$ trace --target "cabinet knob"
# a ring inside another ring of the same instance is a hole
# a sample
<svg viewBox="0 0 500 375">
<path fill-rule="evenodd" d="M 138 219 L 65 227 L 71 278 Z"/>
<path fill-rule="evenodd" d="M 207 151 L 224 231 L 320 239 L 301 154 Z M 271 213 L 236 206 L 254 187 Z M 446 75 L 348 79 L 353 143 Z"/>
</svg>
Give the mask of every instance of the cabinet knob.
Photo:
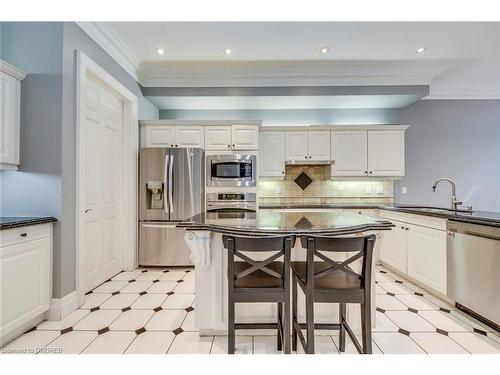
<svg viewBox="0 0 500 375">
<path fill-rule="evenodd" d="M 232 146 L 229 144 L 226 146 L 229 148 Z"/>
<path fill-rule="evenodd" d="M 407 227 L 404 229 L 408 231 L 410 229 Z"/>
<path fill-rule="evenodd" d="M 235 144 L 231 145 L 234 147 L 235 147 Z"/>
<path fill-rule="evenodd" d="M 172 144 L 169 146 L 173 147 L 175 145 Z"/>
<path fill-rule="evenodd" d="M 372 174 L 373 172 L 374 171 L 369 171 L 369 174 Z"/>
<path fill-rule="evenodd" d="M 285 171 L 282 171 L 282 174 L 285 174 Z"/>
<path fill-rule="evenodd" d="M 177 143 L 175 146 L 176 147 L 178 147 Z"/>
<path fill-rule="evenodd" d="M 363 172 L 366 174 L 368 174 L 368 171 Z"/>
<path fill-rule="evenodd" d="M 309 157 L 306 155 L 305 158 L 306 159 Z"/>
<path fill-rule="evenodd" d="M 21 233 L 20 236 L 23 237 L 27 237 L 27 233 Z"/>
</svg>

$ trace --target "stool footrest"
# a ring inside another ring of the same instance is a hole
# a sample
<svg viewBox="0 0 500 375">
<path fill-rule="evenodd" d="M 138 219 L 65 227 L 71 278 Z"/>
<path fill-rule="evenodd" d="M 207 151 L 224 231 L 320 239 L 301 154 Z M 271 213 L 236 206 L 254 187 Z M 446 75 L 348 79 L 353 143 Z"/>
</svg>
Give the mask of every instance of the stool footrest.
<svg viewBox="0 0 500 375">
<path fill-rule="evenodd" d="M 278 327 L 278 323 L 235 323 L 235 329 L 277 329 Z"/>
</svg>

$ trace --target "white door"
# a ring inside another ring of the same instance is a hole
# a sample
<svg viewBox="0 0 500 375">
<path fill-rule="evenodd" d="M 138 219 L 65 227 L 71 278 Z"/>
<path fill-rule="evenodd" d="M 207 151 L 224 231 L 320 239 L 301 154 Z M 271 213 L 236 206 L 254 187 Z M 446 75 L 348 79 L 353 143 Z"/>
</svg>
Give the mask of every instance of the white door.
<svg viewBox="0 0 500 375">
<path fill-rule="evenodd" d="M 145 147 L 161 147 L 159 148 L 168 147 L 174 147 L 175 137 L 175 127 L 173 126 L 152 125 L 148 125 L 145 129 L 145 134 L 146 142 Z"/>
<path fill-rule="evenodd" d="M 204 148 L 204 126 L 175 126 L 175 147 L 187 147 Z"/>
<path fill-rule="evenodd" d="M 368 168 L 369 176 L 404 176 L 405 157 L 404 150 L 404 131 L 368 131 Z"/>
<path fill-rule="evenodd" d="M 331 131 L 331 155 L 332 165 L 331 172 L 332 176 L 365 176 L 368 174 L 367 161 L 367 131 Z"/>
<path fill-rule="evenodd" d="M 258 150 L 258 126 L 248 125 L 232 125 L 232 148 L 235 150 Z"/>
<path fill-rule="evenodd" d="M 308 153 L 309 159 L 314 160 L 330 160 L 330 131 L 310 131 L 308 134 Z"/>
<path fill-rule="evenodd" d="M 409 229 L 407 232 L 407 258 L 408 274 L 428 286 L 446 295 L 447 268 L 446 267 L 446 232 L 444 231 L 413 225 L 406 225 Z"/>
<path fill-rule="evenodd" d="M 260 133 L 259 150 L 259 169 L 258 167 L 259 176 L 272 177 L 285 176 L 285 131 L 265 131 Z"/>
<path fill-rule="evenodd" d="M 0 132 L 1 136 L 0 143 L 0 163 L 5 163 L 15 165 L 19 165 L 19 115 L 20 93 L 20 81 L 10 75 L 0 72 Z"/>
<path fill-rule="evenodd" d="M 231 126 L 205 126 L 205 150 L 231 150 Z"/>
<path fill-rule="evenodd" d="M 286 131 L 286 143 L 285 147 L 286 153 L 286 160 L 306 160 L 308 157 L 308 132 L 304 131 Z"/>
<path fill-rule="evenodd" d="M 384 231 L 382 242 L 380 248 L 380 260 L 400 271 L 405 273 L 407 272 L 406 261 L 406 257 L 407 251 L 406 246 L 406 236 L 407 238 L 406 230 L 407 224 L 392 220 L 391 221 L 395 226 L 389 231 Z"/>
<path fill-rule="evenodd" d="M 88 77 L 86 90 L 85 127 L 84 135 L 85 139 L 84 160 L 85 217 L 84 238 L 84 291 L 87 292 L 116 274 L 122 270 L 122 200 L 123 138 L 123 108 L 121 100 Z"/>
</svg>

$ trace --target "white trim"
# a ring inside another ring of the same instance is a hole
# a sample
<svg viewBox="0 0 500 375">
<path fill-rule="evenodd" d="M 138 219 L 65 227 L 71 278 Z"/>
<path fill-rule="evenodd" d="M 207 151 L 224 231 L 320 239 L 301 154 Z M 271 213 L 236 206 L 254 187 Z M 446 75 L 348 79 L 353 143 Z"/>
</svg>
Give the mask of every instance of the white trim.
<svg viewBox="0 0 500 375">
<path fill-rule="evenodd" d="M 86 105 L 85 98 L 86 83 L 88 74 L 105 86 L 114 91 L 116 95 L 122 99 L 123 103 L 123 199 L 123 262 L 122 269 L 131 270 L 137 266 L 137 186 L 138 178 L 137 174 L 138 164 L 138 98 L 117 80 L 81 51 L 77 51 L 77 58 L 76 81 L 77 85 L 76 106 L 77 117 L 76 122 L 76 188 L 77 192 L 76 229 L 77 238 L 76 245 L 77 260 L 76 277 L 76 290 L 79 307 L 83 304 L 84 298 L 83 282 L 84 274 L 83 270 L 84 262 L 83 242 L 84 238 L 84 226 L 85 194 L 83 175 L 85 168 L 84 144 L 85 138 L 84 130 Z"/>
<path fill-rule="evenodd" d="M 104 23 L 100 22 L 75 22 L 78 26 L 121 66 L 125 70 L 137 81 L 139 77 L 138 72 L 139 70 L 140 60 L 134 53 L 112 29 Z"/>
<path fill-rule="evenodd" d="M 46 320 L 62 320 L 73 312 L 76 311 L 79 306 L 78 300 L 77 291 L 74 291 L 61 298 L 52 298 L 49 309 L 46 313 Z"/>
<path fill-rule="evenodd" d="M 10 64 L 4 60 L 0 59 L 0 71 L 10 75 L 17 79 L 21 81 L 26 77 L 27 73 L 20 69 Z"/>
</svg>

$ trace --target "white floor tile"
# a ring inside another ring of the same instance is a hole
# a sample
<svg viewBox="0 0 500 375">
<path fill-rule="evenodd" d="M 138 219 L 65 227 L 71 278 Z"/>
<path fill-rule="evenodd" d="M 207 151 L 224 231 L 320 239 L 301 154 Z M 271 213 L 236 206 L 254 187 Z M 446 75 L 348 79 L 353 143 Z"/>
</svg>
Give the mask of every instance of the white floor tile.
<svg viewBox="0 0 500 375">
<path fill-rule="evenodd" d="M 194 293 L 195 289 L 194 288 L 194 282 L 188 281 L 180 283 L 179 283 L 177 287 L 174 290 L 175 293 Z"/>
<path fill-rule="evenodd" d="M 485 332 L 495 332 L 495 330 L 491 327 L 479 321 L 473 317 L 459 310 L 453 310 L 449 312 L 451 313 L 451 315 L 463 321 L 474 328 L 481 330 Z"/>
<path fill-rule="evenodd" d="M 402 302 L 409 307 L 410 307 L 417 310 L 439 310 L 438 306 L 423 297 L 415 295 L 397 295 L 396 298 Z"/>
<path fill-rule="evenodd" d="M 467 332 L 473 330 L 471 326 L 467 324 L 463 321 L 455 317 L 448 313 L 440 311 L 419 311 L 418 314 L 431 323 L 436 327 L 449 332 Z"/>
<path fill-rule="evenodd" d="M 392 296 L 381 294 L 375 297 L 377 307 L 378 307 L 385 310 L 407 310 L 407 306 L 399 300 Z"/>
<path fill-rule="evenodd" d="M 411 338 L 423 349 L 429 354 L 468 354 L 468 352 L 454 341 L 447 336 L 437 333 L 411 333 Z"/>
<path fill-rule="evenodd" d="M 500 344 L 500 335 L 499 333 L 495 333 L 489 332 L 487 334 L 489 338 L 490 338 L 494 341 Z"/>
<path fill-rule="evenodd" d="M 386 274 L 380 273 L 381 272 L 376 272 L 375 276 L 375 280 L 379 282 L 394 282 L 394 278 L 393 280 L 391 277 Z"/>
<path fill-rule="evenodd" d="M 125 353 L 128 354 L 166 354 L 175 336 L 172 332 L 147 332 L 147 331 L 139 335 L 138 335 L 128 348 Z"/>
<path fill-rule="evenodd" d="M 182 280 L 184 277 L 186 273 L 183 271 L 169 271 L 171 272 L 164 273 L 162 274 L 160 280 L 163 281 L 175 281 Z"/>
<path fill-rule="evenodd" d="M 90 313 L 90 310 L 86 310 L 80 309 L 75 311 L 68 316 L 62 320 L 58 321 L 45 321 L 41 323 L 37 326 L 37 330 L 62 330 L 71 327 Z"/>
<path fill-rule="evenodd" d="M 147 295 L 140 296 L 131 306 L 132 309 L 151 309 L 151 310 L 155 308 L 160 307 L 167 297 L 166 294 L 145 294 Z"/>
<path fill-rule="evenodd" d="M 395 282 L 391 283 L 382 282 L 377 284 L 377 285 L 381 287 L 388 292 L 390 292 L 396 294 L 413 294 L 414 292 L 402 284 L 396 283 Z"/>
<path fill-rule="evenodd" d="M 347 333 L 346 336 L 346 343 L 345 352 L 339 354 L 359 354 L 359 353 Z M 372 339 L 372 354 L 382 354 L 381 350 L 378 347 L 374 341 Z M 337 349 L 339 346 L 339 336 L 340 335 L 336 334 L 331 337 L 334 342 Z M 361 336 L 356 336 L 356 337 L 361 345 L 362 344 L 362 340 Z"/>
<path fill-rule="evenodd" d="M 274 334 L 269 336 L 254 336 L 254 354 L 280 354 L 284 352 L 277 350 L 277 338 Z"/>
<path fill-rule="evenodd" d="M 152 284 L 152 286 L 148 288 L 147 292 L 150 293 L 159 293 L 164 294 L 173 291 L 175 287 L 176 287 L 178 283 L 176 282 L 167 282 L 162 281 Z"/>
<path fill-rule="evenodd" d="M 122 312 L 121 310 L 99 310 L 89 314 L 84 318 L 73 326 L 73 330 L 91 330 L 96 331 L 109 326 Z"/>
<path fill-rule="evenodd" d="M 175 294 L 167 297 L 167 298 L 162 305 L 162 308 L 167 309 L 184 309 L 192 305 L 195 297 L 194 294 Z"/>
<path fill-rule="evenodd" d="M 387 317 L 395 323 L 399 327 L 407 331 L 412 332 L 435 332 L 436 328 L 431 324 L 417 314 L 409 311 L 387 311 L 386 313 Z M 384 352 L 385 351 L 381 348 Z"/>
<path fill-rule="evenodd" d="M 187 313 L 186 311 L 182 310 L 163 310 L 154 314 L 154 315 L 149 321 L 146 326 L 146 330 L 151 331 L 171 331 L 177 328 L 181 327 L 183 321 Z"/>
<path fill-rule="evenodd" d="M 139 296 L 139 294 L 125 294 L 119 293 L 121 294 L 115 295 L 113 296 L 106 301 L 102 304 L 100 305 L 100 309 L 109 309 L 120 310 L 126 307 L 129 307 Z"/>
<path fill-rule="evenodd" d="M 431 302 L 438 306 L 449 310 L 456 310 L 456 307 L 453 306 L 439 298 L 433 295 L 428 294 L 424 294 L 424 298 L 428 299 Z"/>
<path fill-rule="evenodd" d="M 124 287 L 129 284 L 127 281 L 121 280 L 112 280 L 104 283 L 99 286 L 93 290 L 93 293 L 112 293 L 118 291 L 119 291 Z"/>
<path fill-rule="evenodd" d="M 376 325 L 373 329 L 374 332 L 396 332 L 398 331 L 398 327 L 384 314 L 377 311 L 376 314 Z"/>
<path fill-rule="evenodd" d="M 142 273 L 141 271 L 137 270 L 133 271 L 125 271 L 118 274 L 111 279 L 114 280 L 123 280 L 127 281 L 135 279 L 138 276 Z"/>
<path fill-rule="evenodd" d="M 409 282 L 405 282 L 405 286 L 415 292 L 418 292 L 422 294 L 428 294 L 429 292 L 422 288 L 414 284 Z"/>
<path fill-rule="evenodd" d="M 244 336 L 236 335 L 235 340 L 235 354 L 253 354 L 253 340 L 252 336 Z M 227 336 L 216 336 L 214 339 L 211 350 L 210 354 L 227 354 Z"/>
<path fill-rule="evenodd" d="M 125 331 L 109 331 L 98 336 L 82 353 L 89 354 L 120 354 L 124 352 L 136 336 L 135 332 Z"/>
<path fill-rule="evenodd" d="M 176 336 L 167 354 L 209 354 L 211 349 L 213 340 L 213 336 L 207 337 L 200 337 L 197 332 L 183 332 Z"/>
<path fill-rule="evenodd" d="M 120 293 L 140 293 L 145 291 L 148 290 L 153 283 L 150 281 L 138 281 L 130 283 L 121 290 L 120 289 Z"/>
<path fill-rule="evenodd" d="M 194 281 L 195 279 L 195 272 L 191 271 L 191 272 L 185 274 L 184 278 L 182 279 L 185 281 Z"/>
<path fill-rule="evenodd" d="M 195 324 L 195 312 L 193 311 L 187 314 L 181 326 L 184 331 L 196 331 Z"/>
<path fill-rule="evenodd" d="M 1 349 L 1 353 L 8 354 L 33 354 L 37 353 L 50 343 L 60 335 L 60 331 L 40 331 L 37 330 L 27 333 L 20 337 Z"/>
<path fill-rule="evenodd" d="M 315 336 L 315 354 L 339 354 L 338 350 L 331 336 Z M 297 348 L 297 354 L 306 354 L 302 347 L 298 339 Z"/>
<path fill-rule="evenodd" d="M 113 331 L 117 330 L 122 331 L 126 330 L 129 331 L 134 331 L 144 327 L 154 313 L 152 310 L 129 310 L 122 313 L 108 328 Z"/>
<path fill-rule="evenodd" d="M 110 293 L 101 294 L 97 294 L 91 293 L 92 294 L 85 295 L 84 303 L 85 304 L 80 307 L 80 309 L 89 309 L 100 306 L 100 305 L 112 296 Z"/>
<path fill-rule="evenodd" d="M 155 271 L 148 271 L 150 272 L 146 272 L 142 273 L 135 278 L 138 281 L 150 281 L 159 280 L 164 274 L 163 272 Z"/>
<path fill-rule="evenodd" d="M 388 292 L 378 284 L 375 285 L 376 294 L 379 295 L 384 295 Z"/>
<path fill-rule="evenodd" d="M 405 335 L 398 333 L 373 333 L 373 339 L 377 345 L 384 354 L 424 354 L 425 352 L 409 337 Z"/>
<path fill-rule="evenodd" d="M 473 333 L 467 333 L 453 332 L 449 334 L 449 337 L 455 341 L 467 350 L 473 354 L 500 354 L 500 344 L 495 342 L 488 337 L 479 334 Z"/>
<path fill-rule="evenodd" d="M 96 331 L 72 331 L 59 336 L 45 348 L 60 349 L 62 354 L 78 354 L 82 352 L 98 335 Z"/>
</svg>

